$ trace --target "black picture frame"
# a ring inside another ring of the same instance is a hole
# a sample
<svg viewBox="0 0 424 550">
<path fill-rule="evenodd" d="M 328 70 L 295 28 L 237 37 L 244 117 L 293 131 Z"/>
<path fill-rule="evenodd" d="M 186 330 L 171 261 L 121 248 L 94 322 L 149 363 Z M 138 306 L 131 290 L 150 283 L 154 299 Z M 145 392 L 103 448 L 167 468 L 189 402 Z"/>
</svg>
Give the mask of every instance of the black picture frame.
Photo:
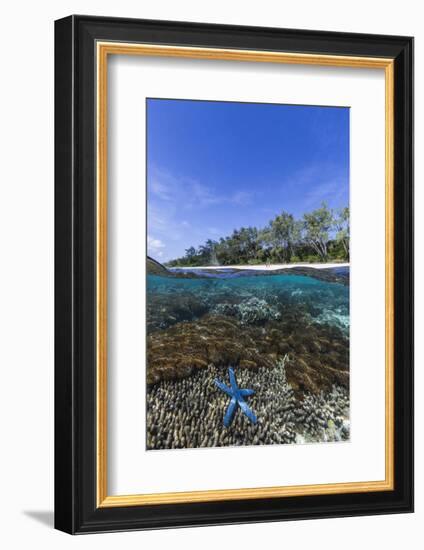
<svg viewBox="0 0 424 550">
<path fill-rule="evenodd" d="M 409 37 L 360 34 L 127 19 L 73 15 L 55 22 L 55 528 L 72 534 L 97 532 L 272 521 L 413 512 L 413 39 Z M 341 56 L 381 57 L 394 59 L 394 278 L 395 282 L 394 303 L 394 490 L 386 491 L 192 503 L 98 508 L 96 502 L 96 162 L 95 45 L 97 40 L 308 53 Z"/>
</svg>

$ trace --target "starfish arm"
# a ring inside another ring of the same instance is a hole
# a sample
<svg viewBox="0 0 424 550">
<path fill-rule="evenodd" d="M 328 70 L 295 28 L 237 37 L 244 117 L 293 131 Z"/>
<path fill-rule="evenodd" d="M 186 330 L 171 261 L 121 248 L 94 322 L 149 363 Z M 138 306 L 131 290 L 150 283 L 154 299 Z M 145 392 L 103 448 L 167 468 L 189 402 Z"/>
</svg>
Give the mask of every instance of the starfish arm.
<svg viewBox="0 0 424 550">
<path fill-rule="evenodd" d="M 238 404 L 244 413 L 253 424 L 256 424 L 257 420 L 257 416 L 253 413 L 244 400 L 240 399 L 238 402 Z"/>
<path fill-rule="evenodd" d="M 214 380 L 215 384 L 221 391 L 225 392 L 228 396 L 233 397 L 233 393 L 232 390 L 223 383 L 217 379 Z"/>
<path fill-rule="evenodd" d="M 228 428 L 230 425 L 233 419 L 235 411 L 237 407 L 237 401 L 234 396 L 231 400 L 224 417 L 224 426 Z"/>
<path fill-rule="evenodd" d="M 229 375 L 231 387 L 234 393 L 235 393 L 238 391 L 239 391 L 235 377 L 234 371 L 230 366 L 229 371 Z"/>
<path fill-rule="evenodd" d="M 242 397 L 247 397 L 252 395 L 256 392 L 252 389 L 242 389 L 241 388 L 240 393 Z"/>
</svg>

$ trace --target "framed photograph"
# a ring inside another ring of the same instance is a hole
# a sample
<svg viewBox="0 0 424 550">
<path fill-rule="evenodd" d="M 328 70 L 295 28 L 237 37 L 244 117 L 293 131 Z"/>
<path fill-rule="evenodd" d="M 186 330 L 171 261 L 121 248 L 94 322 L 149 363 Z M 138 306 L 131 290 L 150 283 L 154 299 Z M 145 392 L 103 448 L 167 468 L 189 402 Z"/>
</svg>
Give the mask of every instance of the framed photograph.
<svg viewBox="0 0 424 550">
<path fill-rule="evenodd" d="M 77 16 L 70 16 L 55 23 L 55 527 L 72 534 L 125 530 L 407 512 L 413 511 L 413 127 L 413 38 L 404 37 Z"/>
</svg>

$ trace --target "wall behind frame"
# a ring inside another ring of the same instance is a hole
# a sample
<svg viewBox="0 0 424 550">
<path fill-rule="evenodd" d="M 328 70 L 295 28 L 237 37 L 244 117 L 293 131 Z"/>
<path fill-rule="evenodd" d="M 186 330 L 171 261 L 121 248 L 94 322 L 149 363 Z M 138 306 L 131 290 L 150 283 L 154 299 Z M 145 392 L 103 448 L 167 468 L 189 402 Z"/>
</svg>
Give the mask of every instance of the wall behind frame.
<svg viewBox="0 0 424 550">
<path fill-rule="evenodd" d="M 3 451 L 0 455 L 1 521 L 0 541 L 4 547 L 12 549 L 34 545 L 50 549 L 86 548 L 95 549 L 149 547 L 215 548 L 223 544 L 237 544 L 252 548 L 265 544 L 310 549 L 357 549 L 359 545 L 377 545 L 387 550 L 403 547 L 419 549 L 424 517 L 424 473 L 418 466 L 424 463 L 424 401 L 416 399 L 416 513 L 408 515 L 354 518 L 296 522 L 73 537 L 53 530 L 53 162 L 53 20 L 73 13 L 270 26 L 356 32 L 414 35 L 415 41 L 416 151 L 424 149 L 424 112 L 420 98 L 424 96 L 424 29 L 421 24 L 420 4 L 414 0 L 375 2 L 359 0 L 347 6 L 331 0 L 300 0 L 294 4 L 263 0 L 260 4 L 241 0 L 204 0 L 158 0 L 154 3 L 102 0 L 56 2 L 47 0 L 36 3 L 18 0 L 3 7 L 2 52 L 2 79 L 0 108 L 2 160 L 0 164 L 0 233 L 1 237 L 0 304 L 0 363 L 3 378 L 0 385 L 0 411 Z M 416 293 L 417 366 L 424 364 L 424 348 L 420 336 L 424 331 L 424 292 L 417 284 Z M 424 218 L 416 215 L 416 281 L 424 280 Z M 416 156 L 416 182 L 424 180 L 424 161 Z M 424 189 L 417 182 L 416 201 L 418 214 L 424 201 Z M 416 368 L 416 389 L 424 387 L 424 372 Z"/>
</svg>

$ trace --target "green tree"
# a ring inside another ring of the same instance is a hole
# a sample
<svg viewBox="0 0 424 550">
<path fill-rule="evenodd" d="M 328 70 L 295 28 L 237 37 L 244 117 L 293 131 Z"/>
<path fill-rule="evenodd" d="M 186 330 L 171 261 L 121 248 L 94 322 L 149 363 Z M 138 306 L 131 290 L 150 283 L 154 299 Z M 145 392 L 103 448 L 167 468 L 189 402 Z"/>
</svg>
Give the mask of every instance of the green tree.
<svg viewBox="0 0 424 550">
<path fill-rule="evenodd" d="M 205 243 L 198 248 L 197 255 L 201 261 L 204 265 L 215 265 L 217 264 L 215 247 L 218 243 L 209 238 Z"/>
<path fill-rule="evenodd" d="M 324 201 L 321 206 L 321 207 L 309 213 L 305 213 L 303 217 L 303 223 L 304 237 L 307 242 L 314 250 L 324 262 L 327 261 L 328 255 L 328 244 L 330 237 L 330 233 L 333 228 L 334 224 L 333 214 Z"/>
<path fill-rule="evenodd" d="M 185 254 L 186 258 L 191 259 L 196 255 L 196 249 L 192 246 L 185 250 Z"/>
<path fill-rule="evenodd" d="M 336 232 L 336 241 L 341 244 L 344 250 L 346 258 L 347 259 L 349 258 L 350 250 L 350 218 L 349 207 L 345 207 L 338 210 L 336 216 L 334 220 L 334 224 Z"/>
<path fill-rule="evenodd" d="M 245 263 L 255 264 L 270 262 L 310 261 L 327 261 L 331 258 L 336 259 L 349 258 L 349 208 L 345 207 L 340 209 L 334 214 L 324 202 L 321 207 L 311 212 L 305 214 L 301 220 L 296 220 L 293 215 L 283 211 L 261 229 L 254 227 L 243 227 L 234 230 L 230 236 L 220 238 L 219 242 L 209 239 L 197 249 L 193 247 L 186 249 L 184 257 L 168 261 L 167 266 L 231 265 L 239 265 Z"/>
<path fill-rule="evenodd" d="M 291 257 L 295 254 L 295 248 L 300 238 L 300 234 L 299 227 L 294 218 L 293 215 L 283 211 L 280 215 L 276 216 L 270 223 L 270 228 L 269 237 L 274 249 L 275 248 L 280 248 L 282 252 L 282 260 L 289 262 Z"/>
<path fill-rule="evenodd" d="M 259 251 L 258 234 L 258 230 L 254 227 L 248 227 L 246 228 L 242 228 L 239 233 L 240 253 L 241 257 L 247 262 L 250 260 L 255 260 Z"/>
</svg>

